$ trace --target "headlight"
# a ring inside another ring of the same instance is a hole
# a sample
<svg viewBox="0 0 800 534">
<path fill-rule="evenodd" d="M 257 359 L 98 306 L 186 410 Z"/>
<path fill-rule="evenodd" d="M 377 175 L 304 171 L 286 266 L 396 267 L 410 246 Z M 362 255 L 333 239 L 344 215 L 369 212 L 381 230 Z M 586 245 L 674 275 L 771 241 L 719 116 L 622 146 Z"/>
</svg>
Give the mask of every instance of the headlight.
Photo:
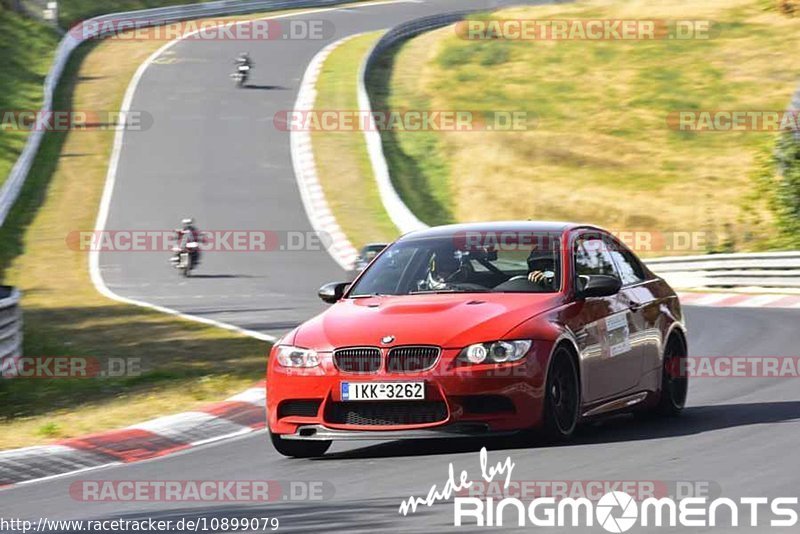
<svg viewBox="0 0 800 534">
<path fill-rule="evenodd" d="M 475 364 L 486 363 L 504 363 L 517 361 L 524 357 L 529 351 L 532 345 L 532 340 L 516 340 L 512 341 L 500 341 L 489 343 L 482 343 L 471 345 L 462 350 L 458 358 L 459 360 Z"/>
<path fill-rule="evenodd" d="M 317 354 L 314 350 L 291 346 L 285 345 L 278 347 L 277 358 L 280 365 L 284 367 L 307 368 L 318 366 L 320 362 Z"/>
</svg>

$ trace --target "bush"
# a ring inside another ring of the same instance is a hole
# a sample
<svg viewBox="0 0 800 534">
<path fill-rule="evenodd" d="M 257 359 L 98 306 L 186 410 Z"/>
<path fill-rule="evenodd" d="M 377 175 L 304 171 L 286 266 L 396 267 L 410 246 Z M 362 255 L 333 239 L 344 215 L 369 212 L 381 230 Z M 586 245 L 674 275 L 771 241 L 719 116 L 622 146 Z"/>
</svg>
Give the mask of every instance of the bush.
<svg viewBox="0 0 800 534">
<path fill-rule="evenodd" d="M 800 0 L 778 0 L 777 5 L 780 12 L 790 17 L 800 16 Z"/>
</svg>

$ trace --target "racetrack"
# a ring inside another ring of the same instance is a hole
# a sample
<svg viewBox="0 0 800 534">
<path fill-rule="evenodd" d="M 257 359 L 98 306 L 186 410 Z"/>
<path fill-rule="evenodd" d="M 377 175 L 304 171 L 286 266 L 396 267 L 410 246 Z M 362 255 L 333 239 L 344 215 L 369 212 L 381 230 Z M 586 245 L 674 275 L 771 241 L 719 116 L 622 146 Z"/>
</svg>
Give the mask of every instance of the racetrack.
<svg viewBox="0 0 800 534">
<path fill-rule="evenodd" d="M 352 34 L 386 28 L 407 20 L 441 12 L 497 6 L 502 2 L 479 0 L 440 0 L 421 2 L 409 1 L 307 12 L 292 19 L 324 21 L 335 28 L 335 35 L 319 40 L 220 41 L 184 40 L 174 45 L 148 67 L 139 82 L 130 109 L 147 111 L 154 119 L 151 129 L 125 134 L 105 230 L 168 230 L 176 227 L 183 217 L 193 216 L 202 230 L 248 230 L 304 233 L 313 231 L 304 211 L 292 167 L 289 134 L 273 127 L 274 114 L 293 109 L 301 78 L 314 55 L 327 44 Z M 109 289 L 122 296 L 272 335 L 283 333 L 324 308 L 315 291 L 325 282 L 344 280 L 346 275 L 325 250 L 258 252 L 208 252 L 193 279 L 184 281 L 168 263 L 169 252 L 102 252 L 99 259 L 101 275 Z M 248 49 L 256 68 L 247 89 L 235 89 L 229 77 L 235 56 Z"/>
<path fill-rule="evenodd" d="M 162 458 L 23 485 L 0 493 L 3 515 L 26 518 L 75 518 L 238 516 L 279 517 L 282 531 L 438 531 L 452 525 L 452 505 L 444 504 L 406 518 L 396 513 L 401 501 L 411 496 L 424 496 L 432 484 L 444 485 L 448 461 L 478 478 L 480 441 L 432 441 L 350 445 L 336 444 L 325 458 L 317 460 L 287 460 L 271 449 L 264 431 Z M 152 129 L 125 138 L 107 229 L 168 229 L 189 213 L 205 228 L 291 230 L 310 231 L 293 176 L 288 135 L 271 127 L 275 111 L 292 109 L 299 81 L 309 60 L 329 41 L 276 41 L 247 44 L 257 68 L 251 83 L 263 87 L 236 91 L 227 76 L 241 43 L 185 41 L 170 49 L 170 61 L 154 64 L 144 73 L 131 108 L 147 110 L 156 119 Z M 800 459 L 795 451 L 800 439 L 800 389 L 797 378 L 725 379 L 697 379 L 691 385 L 689 406 L 680 420 L 636 422 L 626 416 L 582 431 L 575 442 L 566 445 L 523 448 L 498 442 L 489 445 L 491 461 L 500 461 L 508 454 L 515 463 L 514 480 L 607 480 L 708 481 L 728 498 L 796 496 Z M 326 252 L 285 252 L 267 254 L 209 253 L 195 278 L 183 281 L 170 268 L 163 253 L 101 254 L 104 281 L 118 294 L 267 333 L 282 333 L 323 308 L 315 293 L 318 285 L 345 275 Z M 336 493 L 332 500 L 252 505 L 232 503 L 193 505 L 165 502 L 82 503 L 69 496 L 70 483 L 83 480 L 310 480 L 331 482 Z M 797 355 L 800 310 L 686 308 L 691 355 Z M 483 6 L 488 2 L 444 0 L 342 9 L 304 17 L 322 17 L 336 24 L 335 39 L 441 11 Z"/>
</svg>

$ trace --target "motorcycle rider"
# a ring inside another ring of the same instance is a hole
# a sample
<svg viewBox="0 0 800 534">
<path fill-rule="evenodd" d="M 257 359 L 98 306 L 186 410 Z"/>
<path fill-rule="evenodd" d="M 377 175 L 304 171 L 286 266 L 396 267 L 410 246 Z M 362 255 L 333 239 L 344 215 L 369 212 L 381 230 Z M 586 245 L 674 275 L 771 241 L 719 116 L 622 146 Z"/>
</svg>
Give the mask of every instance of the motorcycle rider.
<svg viewBox="0 0 800 534">
<path fill-rule="evenodd" d="M 176 229 L 177 242 L 179 252 L 188 249 L 192 261 L 192 265 L 196 266 L 199 265 L 200 255 L 199 244 L 203 243 L 203 238 L 199 231 L 196 227 L 192 218 L 184 218 L 181 222 L 181 228 Z M 190 248 L 187 245 L 194 242 L 199 246 Z"/>
<path fill-rule="evenodd" d="M 252 68 L 253 64 L 250 58 L 249 53 L 245 51 L 239 54 L 235 60 L 235 64 L 237 68 L 237 72 L 242 66 Z"/>
</svg>

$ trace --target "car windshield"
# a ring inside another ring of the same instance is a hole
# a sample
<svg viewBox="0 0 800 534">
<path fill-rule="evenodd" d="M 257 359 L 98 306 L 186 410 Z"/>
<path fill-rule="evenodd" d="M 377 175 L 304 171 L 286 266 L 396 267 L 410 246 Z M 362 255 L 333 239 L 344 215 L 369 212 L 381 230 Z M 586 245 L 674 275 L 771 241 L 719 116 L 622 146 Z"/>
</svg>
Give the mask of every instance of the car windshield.
<svg viewBox="0 0 800 534">
<path fill-rule="evenodd" d="M 561 283 L 561 270 L 559 252 L 559 240 L 555 238 L 533 240 L 527 239 L 517 241 L 504 239 L 502 244 L 468 244 L 462 239 L 451 237 L 408 239 L 393 244 L 379 258 L 375 260 L 350 290 L 348 297 L 353 298 L 376 295 L 398 295 L 465 292 L 519 292 L 542 293 L 559 291 Z"/>
</svg>

